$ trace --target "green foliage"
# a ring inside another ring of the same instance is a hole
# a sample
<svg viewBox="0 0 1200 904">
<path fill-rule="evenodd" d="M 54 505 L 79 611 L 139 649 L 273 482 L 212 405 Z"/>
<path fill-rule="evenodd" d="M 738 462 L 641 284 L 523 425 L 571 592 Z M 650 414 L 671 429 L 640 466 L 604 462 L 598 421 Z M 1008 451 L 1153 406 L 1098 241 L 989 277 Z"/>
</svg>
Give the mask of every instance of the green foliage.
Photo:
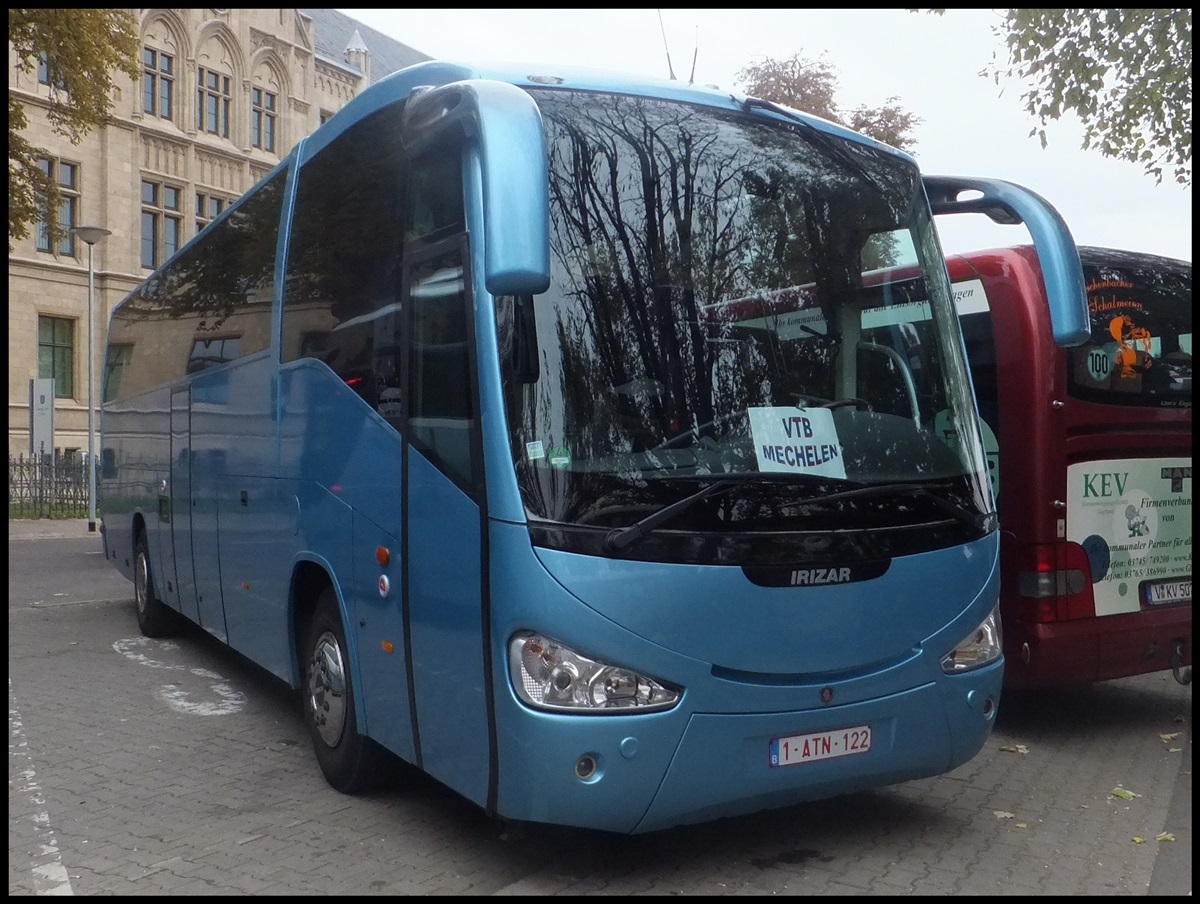
<svg viewBox="0 0 1200 904">
<path fill-rule="evenodd" d="M 1160 184 L 1166 171 L 1180 184 L 1190 185 L 1192 148 L 1192 11 L 1188 9 L 1119 9 L 1004 10 L 996 34 L 1004 39 L 1008 57 L 1007 66 L 993 60 L 980 74 L 999 83 L 1002 77 L 1016 77 L 1031 85 L 1021 96 L 1027 112 L 1043 126 L 1070 111 L 1080 118 L 1084 129 L 1083 149 L 1097 148 L 1102 155 L 1138 164 Z M 1046 147 L 1047 139 L 1044 127 L 1031 130 Z M 946 10 L 928 10 L 941 16 Z"/>
<path fill-rule="evenodd" d="M 9 42 L 16 55 L 16 71 L 25 74 L 34 73 L 43 54 L 47 57 L 50 88 L 48 119 L 53 129 L 77 145 L 92 128 L 103 123 L 112 104 L 113 73 L 120 70 L 136 80 L 140 75 L 138 26 L 133 11 L 126 9 L 9 9 Z M 13 241 L 25 238 L 42 210 L 57 210 L 60 198 L 57 186 L 38 166 L 38 159 L 49 155 L 44 149 L 31 145 L 24 134 L 28 124 L 23 102 L 10 91 L 9 102 L 9 216 L 10 254 Z M 54 217 L 47 218 L 51 241 L 57 243 L 63 236 Z"/>
<path fill-rule="evenodd" d="M 835 98 L 838 82 L 835 70 L 824 57 L 814 63 L 798 54 L 784 60 L 766 58 L 761 64 L 747 66 L 738 72 L 737 81 L 746 94 L 764 99 L 844 125 L 893 147 L 910 151 L 915 142 L 911 132 L 922 120 L 900 107 L 897 96 L 890 97 L 884 107 L 873 109 L 862 105 L 845 115 L 838 107 Z"/>
<path fill-rule="evenodd" d="M 846 123 L 850 128 L 891 146 L 911 152 L 915 141 L 911 132 L 922 120 L 900 107 L 897 96 L 891 96 L 885 106 L 878 108 L 860 106 L 850 112 Z"/>
<path fill-rule="evenodd" d="M 837 77 L 834 68 L 823 58 L 815 63 L 797 55 L 785 60 L 766 58 L 761 64 L 748 66 L 739 71 L 736 80 L 747 94 L 777 103 L 836 122 L 840 121 L 835 100 Z"/>
</svg>

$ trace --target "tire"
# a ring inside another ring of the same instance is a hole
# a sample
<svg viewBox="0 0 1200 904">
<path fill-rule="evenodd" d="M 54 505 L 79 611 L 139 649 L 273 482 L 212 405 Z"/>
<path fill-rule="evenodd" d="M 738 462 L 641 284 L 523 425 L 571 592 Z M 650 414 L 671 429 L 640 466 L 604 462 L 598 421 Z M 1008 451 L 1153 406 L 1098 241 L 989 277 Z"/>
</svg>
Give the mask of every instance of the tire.
<svg viewBox="0 0 1200 904">
<path fill-rule="evenodd" d="M 139 627 L 143 635 L 152 638 L 162 637 L 174 633 L 178 626 L 177 614 L 156 596 L 153 575 L 144 531 L 140 531 L 135 542 L 135 558 L 134 577 L 135 607 Z"/>
<path fill-rule="evenodd" d="M 342 793 L 353 793 L 369 789 L 376 784 L 379 776 L 382 749 L 359 732 L 355 711 L 356 679 L 353 675 L 342 621 L 333 587 L 327 587 L 321 594 L 309 626 L 306 647 L 304 687 L 305 720 L 319 765 L 328 783 Z"/>
</svg>

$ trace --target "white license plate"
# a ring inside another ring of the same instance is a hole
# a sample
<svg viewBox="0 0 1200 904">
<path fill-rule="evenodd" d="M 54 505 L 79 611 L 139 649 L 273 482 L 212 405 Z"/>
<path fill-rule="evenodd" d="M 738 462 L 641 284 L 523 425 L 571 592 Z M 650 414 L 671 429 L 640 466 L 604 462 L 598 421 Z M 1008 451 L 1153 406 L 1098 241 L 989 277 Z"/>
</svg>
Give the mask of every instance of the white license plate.
<svg viewBox="0 0 1200 904">
<path fill-rule="evenodd" d="M 868 724 L 824 732 L 788 736 L 772 739 L 769 746 L 769 763 L 772 768 L 793 765 L 865 753 L 871 747 L 871 729 Z"/>
<path fill-rule="evenodd" d="M 1180 580 L 1179 581 L 1159 582 L 1147 585 L 1146 589 L 1147 601 L 1150 605 L 1154 605 L 1192 601 L 1192 580 Z"/>
</svg>

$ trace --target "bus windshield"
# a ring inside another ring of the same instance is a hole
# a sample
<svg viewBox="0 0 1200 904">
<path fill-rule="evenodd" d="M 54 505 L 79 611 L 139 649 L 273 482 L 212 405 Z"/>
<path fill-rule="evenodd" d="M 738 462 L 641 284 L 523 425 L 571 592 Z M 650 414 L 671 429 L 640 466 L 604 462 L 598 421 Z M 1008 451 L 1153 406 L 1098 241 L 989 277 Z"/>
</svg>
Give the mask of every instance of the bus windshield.
<svg viewBox="0 0 1200 904">
<path fill-rule="evenodd" d="M 548 144 L 551 209 L 551 287 L 543 296 L 498 299 L 510 441 L 529 522 L 555 526 L 535 536 L 535 543 L 592 551 L 594 533 L 627 526 L 722 479 L 738 485 L 680 509 L 661 529 L 667 537 L 638 549 L 643 556 L 723 561 L 743 554 L 718 539 L 749 532 L 812 537 L 814 532 L 871 534 L 886 554 L 914 552 L 975 538 L 988 519 L 952 519 L 930 496 L 982 517 L 993 509 L 950 290 L 917 168 L 906 158 L 759 112 L 738 113 L 656 99 L 537 89 Z M 704 554 L 680 534 L 705 534 L 717 544 Z M 839 504 L 813 506 L 813 496 L 839 492 Z M 889 487 L 898 492 L 844 493 L 849 489 Z"/>
<path fill-rule="evenodd" d="M 1190 266 L 1178 261 L 1150 255 L 1087 247 L 1079 249 L 1087 287 L 1092 334 L 1088 344 L 1068 350 L 1068 387 L 1072 395 L 1084 400 L 1108 404 L 1156 407 L 1190 406 L 1192 397 L 1192 319 Z"/>
</svg>

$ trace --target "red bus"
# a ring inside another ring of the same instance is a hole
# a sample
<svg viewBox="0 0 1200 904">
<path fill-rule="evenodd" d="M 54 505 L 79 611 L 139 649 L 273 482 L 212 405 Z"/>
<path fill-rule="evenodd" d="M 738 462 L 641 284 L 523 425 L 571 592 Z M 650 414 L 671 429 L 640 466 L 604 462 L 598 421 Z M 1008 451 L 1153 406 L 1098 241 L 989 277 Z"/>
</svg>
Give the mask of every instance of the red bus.
<svg viewBox="0 0 1200 904">
<path fill-rule="evenodd" d="M 1053 342 L 1038 259 L 1032 247 L 1020 246 L 950 256 L 947 260 L 969 360 L 1001 524 L 1001 606 L 1007 688 L 1031 688 L 1086 683 L 1169 669 L 1182 684 L 1190 681 L 1192 648 L 1192 263 L 1148 254 L 1094 247 L 1080 247 L 1091 321 L 1090 341 L 1065 349 Z"/>
</svg>

